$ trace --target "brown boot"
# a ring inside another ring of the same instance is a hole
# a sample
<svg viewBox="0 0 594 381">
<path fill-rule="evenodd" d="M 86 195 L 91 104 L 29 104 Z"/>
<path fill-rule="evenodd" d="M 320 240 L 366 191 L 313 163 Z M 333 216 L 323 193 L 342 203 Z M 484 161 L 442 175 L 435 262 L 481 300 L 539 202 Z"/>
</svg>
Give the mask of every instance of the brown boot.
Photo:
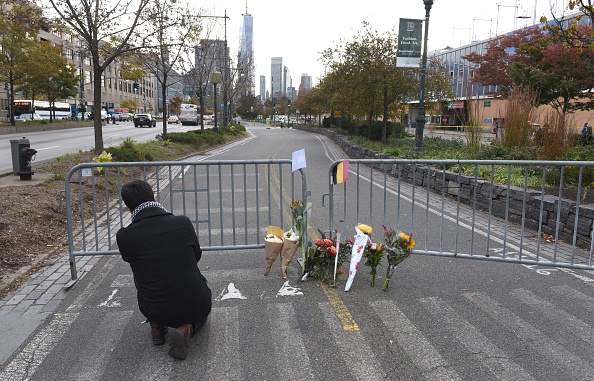
<svg viewBox="0 0 594 381">
<path fill-rule="evenodd" d="M 155 345 L 160 345 L 164 344 L 165 340 L 165 334 L 167 333 L 167 329 L 168 328 L 163 325 L 158 324 L 150 322 L 151 329 L 152 343 Z"/>
<path fill-rule="evenodd" d="M 189 341 L 193 334 L 192 324 L 184 324 L 171 333 L 171 345 L 168 354 L 172 357 L 184 360 L 186 358 L 189 344 Z"/>
</svg>

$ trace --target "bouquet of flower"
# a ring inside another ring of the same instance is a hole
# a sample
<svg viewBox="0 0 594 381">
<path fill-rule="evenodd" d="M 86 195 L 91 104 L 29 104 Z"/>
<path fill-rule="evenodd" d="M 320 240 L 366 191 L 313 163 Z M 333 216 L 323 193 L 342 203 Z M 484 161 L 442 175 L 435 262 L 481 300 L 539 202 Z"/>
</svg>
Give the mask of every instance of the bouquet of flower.
<svg viewBox="0 0 594 381">
<path fill-rule="evenodd" d="M 349 291 L 359 266 L 361 260 L 363 255 L 364 250 L 367 245 L 369 241 L 369 235 L 373 234 L 373 230 L 369 225 L 360 224 L 355 228 L 356 234 L 354 237 L 352 246 L 350 263 L 349 276 L 345 286 L 345 291 Z"/>
<path fill-rule="evenodd" d="M 371 282 L 371 286 L 374 287 L 375 285 L 375 280 L 377 268 L 380 264 L 381 261 L 384 256 L 384 248 L 380 241 L 377 243 L 370 243 L 365 247 L 363 255 L 367 260 L 365 265 L 371 267 L 370 273 L 372 278 Z"/>
<path fill-rule="evenodd" d="M 265 238 L 265 251 L 266 265 L 264 273 L 265 277 L 268 275 L 274 262 L 280 253 L 282 249 L 283 245 L 283 238 L 284 232 L 279 227 L 273 226 L 269 226 Z"/>
<path fill-rule="evenodd" d="M 341 267 L 344 262 L 347 261 L 350 254 L 350 246 L 349 242 L 343 243 L 327 238 L 322 233 L 322 238 L 313 240 L 315 247 L 308 250 L 306 261 L 306 269 L 301 279 L 302 281 L 310 277 L 319 279 L 329 284 L 334 284 L 334 269 Z"/>
<path fill-rule="evenodd" d="M 307 236 L 307 222 L 311 208 L 311 204 L 304 201 L 296 200 L 291 205 L 291 209 L 296 230 L 296 234 L 298 234 L 300 238 L 300 242 L 302 251 L 302 270 L 305 274 L 306 262 L 306 246 L 303 241 Z"/>
<path fill-rule="evenodd" d="M 388 263 L 386 279 L 382 288 L 383 291 L 388 291 L 390 280 L 396 266 L 399 264 L 410 255 L 410 251 L 414 248 L 415 242 L 411 234 L 406 234 L 402 232 L 397 233 L 393 228 L 384 226 L 385 246 L 385 250 Z"/>
<path fill-rule="evenodd" d="M 287 278 L 287 272 L 288 266 L 291 262 L 299 246 L 300 236 L 295 233 L 291 228 L 289 231 L 284 233 L 283 239 L 283 243 L 281 251 L 281 274 L 282 278 Z"/>
</svg>

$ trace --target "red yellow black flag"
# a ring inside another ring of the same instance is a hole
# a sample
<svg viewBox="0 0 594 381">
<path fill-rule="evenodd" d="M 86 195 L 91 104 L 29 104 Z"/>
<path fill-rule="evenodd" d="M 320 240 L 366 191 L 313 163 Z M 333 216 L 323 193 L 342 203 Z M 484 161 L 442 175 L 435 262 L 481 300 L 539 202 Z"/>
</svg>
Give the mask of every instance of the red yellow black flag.
<svg viewBox="0 0 594 381">
<path fill-rule="evenodd" d="M 349 162 L 350 161 L 346 160 L 345 161 L 338 163 L 333 169 L 332 174 L 333 180 L 333 184 L 338 184 L 348 180 L 348 168 Z"/>
</svg>

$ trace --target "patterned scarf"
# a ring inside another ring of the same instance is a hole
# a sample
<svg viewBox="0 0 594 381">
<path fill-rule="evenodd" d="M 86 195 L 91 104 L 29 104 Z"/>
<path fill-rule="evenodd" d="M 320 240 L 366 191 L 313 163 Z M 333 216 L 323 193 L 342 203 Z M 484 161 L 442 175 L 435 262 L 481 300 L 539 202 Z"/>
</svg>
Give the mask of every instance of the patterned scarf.
<svg viewBox="0 0 594 381">
<path fill-rule="evenodd" d="M 132 221 L 134 221 L 137 214 L 141 211 L 147 208 L 156 207 L 160 208 L 161 209 L 166 212 L 168 211 L 159 203 L 154 201 L 147 201 L 137 206 L 133 211 L 131 215 L 131 216 Z"/>
</svg>

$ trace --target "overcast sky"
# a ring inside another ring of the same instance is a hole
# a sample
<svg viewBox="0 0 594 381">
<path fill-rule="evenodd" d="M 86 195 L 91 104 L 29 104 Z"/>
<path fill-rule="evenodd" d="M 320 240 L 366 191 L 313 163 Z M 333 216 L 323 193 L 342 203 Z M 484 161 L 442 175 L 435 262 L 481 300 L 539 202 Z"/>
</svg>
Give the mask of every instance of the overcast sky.
<svg viewBox="0 0 594 381">
<path fill-rule="evenodd" d="M 270 88 L 270 57 L 282 57 L 291 74 L 294 87 L 298 87 L 302 73 L 311 74 L 314 84 L 323 74 L 323 65 L 319 62 L 320 52 L 330 47 L 335 47 L 340 39 L 351 42 L 355 34 L 363 29 L 362 22 L 367 20 L 381 33 L 398 26 L 400 18 L 424 19 L 425 13 L 423 0 L 368 0 L 360 1 L 326 0 L 275 1 L 271 0 L 247 0 L 247 12 L 252 15 L 254 24 L 254 51 L 256 67 L 256 94 L 259 94 L 259 77 L 264 74 Z M 455 47 L 466 44 L 475 39 L 480 40 L 505 32 L 527 25 L 532 25 L 536 4 L 536 21 L 543 15 L 550 17 L 552 7 L 560 7 L 568 0 L 435 0 L 430 15 L 428 49 L 432 50 L 451 46 Z M 227 36 L 232 56 L 236 55 L 242 16 L 246 11 L 246 0 L 215 0 L 197 1 L 193 2 L 215 16 L 227 12 Z M 515 18 L 521 15 L 528 18 Z"/>
</svg>

